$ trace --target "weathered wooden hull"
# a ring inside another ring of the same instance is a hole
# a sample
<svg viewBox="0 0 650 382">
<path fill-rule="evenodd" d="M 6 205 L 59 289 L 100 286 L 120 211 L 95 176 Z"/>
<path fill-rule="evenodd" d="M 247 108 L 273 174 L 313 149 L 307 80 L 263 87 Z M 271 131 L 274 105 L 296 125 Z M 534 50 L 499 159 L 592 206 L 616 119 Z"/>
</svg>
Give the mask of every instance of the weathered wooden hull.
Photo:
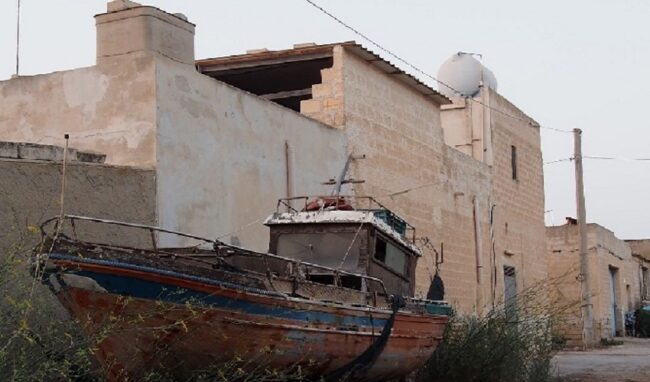
<svg viewBox="0 0 650 382">
<path fill-rule="evenodd" d="M 72 256 L 52 255 L 48 279 L 60 300 L 74 317 L 80 321 L 88 338 L 97 349 L 97 358 L 111 381 L 137 380 L 145 369 L 166 369 L 181 378 L 192 372 L 223 364 L 248 369 L 286 369 L 298 366 L 310 376 L 325 375 L 344 366 L 361 354 L 377 339 L 391 314 L 389 310 L 366 307 L 356 307 L 283 296 L 270 292 L 236 287 L 194 277 L 181 277 L 173 273 L 98 261 L 78 261 Z M 396 314 L 389 340 L 378 358 L 364 375 L 364 380 L 380 380 L 403 377 L 421 366 L 430 356 L 440 341 L 447 319 L 445 315 L 418 314 L 400 311 Z"/>
</svg>

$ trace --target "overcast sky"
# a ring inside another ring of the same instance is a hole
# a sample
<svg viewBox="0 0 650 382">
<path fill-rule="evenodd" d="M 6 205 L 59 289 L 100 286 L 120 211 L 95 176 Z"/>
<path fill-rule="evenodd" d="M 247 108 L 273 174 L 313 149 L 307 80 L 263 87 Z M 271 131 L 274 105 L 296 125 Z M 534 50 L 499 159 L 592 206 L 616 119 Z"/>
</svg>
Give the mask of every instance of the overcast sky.
<svg viewBox="0 0 650 382">
<path fill-rule="evenodd" d="M 483 54 L 483 61 L 497 76 L 499 92 L 544 126 L 560 129 L 581 128 L 584 132 L 584 155 L 648 159 L 650 134 L 647 101 L 650 82 L 650 1 L 640 0 L 548 0 L 544 1 L 498 0 L 431 1 L 427 0 L 314 0 L 325 8 L 420 68 L 435 76 L 441 63 L 458 50 Z M 150 0 L 143 3 L 172 12 L 183 12 L 196 26 L 196 58 L 203 58 L 242 53 L 255 48 L 283 49 L 300 42 L 322 43 L 355 40 L 376 51 L 375 47 L 333 21 L 302 0 L 234 0 L 196 1 Z M 105 0 L 22 0 L 21 74 L 30 75 L 93 65 L 95 54 L 95 31 L 93 15 L 105 11 Z M 650 161 L 585 160 L 585 178 L 588 221 L 600 223 L 624 239 L 650 237 Z M 562 224 L 565 216 L 575 216 L 575 194 L 572 162 L 567 161 L 545 165 L 547 224 Z M 1 0 L 0 5 L 0 80 L 9 79 L 15 68 L 16 0 Z M 542 130 L 544 158 L 546 162 L 572 157 L 573 146 L 571 134 Z M 419 78 L 437 88 L 430 80 Z"/>
</svg>

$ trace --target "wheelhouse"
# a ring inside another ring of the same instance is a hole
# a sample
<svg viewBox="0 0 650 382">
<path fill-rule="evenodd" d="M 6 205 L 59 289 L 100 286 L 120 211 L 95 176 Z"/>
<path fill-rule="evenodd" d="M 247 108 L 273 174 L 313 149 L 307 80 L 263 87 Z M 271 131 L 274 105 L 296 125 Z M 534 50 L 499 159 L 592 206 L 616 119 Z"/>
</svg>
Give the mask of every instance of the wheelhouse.
<svg viewBox="0 0 650 382">
<path fill-rule="evenodd" d="M 278 211 L 268 218 L 265 223 L 270 229 L 269 252 L 285 257 L 308 263 L 315 263 L 337 270 L 374 277 L 382 280 L 388 293 L 395 293 L 403 295 L 413 295 L 415 286 L 415 268 L 420 252 L 415 245 L 415 229 L 395 214 L 370 197 L 318 197 L 314 198 L 302 197 L 301 198 L 283 199 L 278 203 Z M 365 292 L 373 292 L 373 285 L 367 285 L 363 278 L 348 274 L 339 275 L 336 271 L 323 270 L 305 275 L 305 279 L 324 284 L 336 284 Z M 302 203 L 298 209 L 293 206 Z"/>
</svg>

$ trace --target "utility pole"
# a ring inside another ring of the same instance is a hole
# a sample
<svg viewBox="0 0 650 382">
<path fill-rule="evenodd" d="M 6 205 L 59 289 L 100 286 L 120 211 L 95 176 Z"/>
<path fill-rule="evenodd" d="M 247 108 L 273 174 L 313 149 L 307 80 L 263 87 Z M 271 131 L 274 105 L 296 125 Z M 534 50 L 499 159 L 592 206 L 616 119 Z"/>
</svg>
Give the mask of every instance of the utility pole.
<svg viewBox="0 0 650 382">
<path fill-rule="evenodd" d="M 579 230 L 580 277 L 581 287 L 581 304 L 583 327 L 583 345 L 586 347 L 592 346 L 594 340 L 593 321 L 593 309 L 590 286 L 589 265 L 587 242 L 587 234 L 586 213 L 584 191 L 583 175 L 582 146 L 581 137 L 582 131 L 576 128 L 574 131 L 574 154 L 576 185 L 577 218 Z"/>
</svg>

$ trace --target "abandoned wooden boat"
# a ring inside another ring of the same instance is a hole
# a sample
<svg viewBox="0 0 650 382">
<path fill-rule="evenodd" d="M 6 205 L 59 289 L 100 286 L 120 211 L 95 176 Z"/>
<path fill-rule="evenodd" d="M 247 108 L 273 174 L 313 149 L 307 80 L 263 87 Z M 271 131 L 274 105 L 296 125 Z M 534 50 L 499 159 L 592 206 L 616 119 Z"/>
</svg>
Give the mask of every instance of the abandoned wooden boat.
<svg viewBox="0 0 650 382">
<path fill-rule="evenodd" d="M 280 200 L 277 211 L 264 222 L 270 229 L 270 253 L 254 252 L 219 241 L 154 227 L 72 215 L 53 219 L 43 227 L 44 241 L 36 255 L 34 271 L 50 288 L 74 318 L 79 321 L 108 380 L 137 380 L 145 370 L 163 369 L 180 379 L 214 365 L 238 362 L 237 367 L 276 370 L 299 367 L 307 377 L 335 381 L 347 376 L 354 380 L 376 381 L 404 377 L 422 365 L 429 358 L 441 339 L 450 309 L 445 302 L 413 298 L 416 261 L 420 253 L 414 243 L 415 229 L 390 211 L 369 198 L 363 198 L 369 205 L 362 209 L 359 199 L 329 198 L 304 199 L 306 205 L 298 210 L 291 207 L 298 200 Z M 81 240 L 75 233 L 78 224 L 96 224 L 151 233 L 152 248 L 139 248 Z M 179 248 L 159 248 L 160 235 L 170 234 L 203 244 Z M 52 225 L 60 227 L 51 234 L 46 232 Z"/>
</svg>

